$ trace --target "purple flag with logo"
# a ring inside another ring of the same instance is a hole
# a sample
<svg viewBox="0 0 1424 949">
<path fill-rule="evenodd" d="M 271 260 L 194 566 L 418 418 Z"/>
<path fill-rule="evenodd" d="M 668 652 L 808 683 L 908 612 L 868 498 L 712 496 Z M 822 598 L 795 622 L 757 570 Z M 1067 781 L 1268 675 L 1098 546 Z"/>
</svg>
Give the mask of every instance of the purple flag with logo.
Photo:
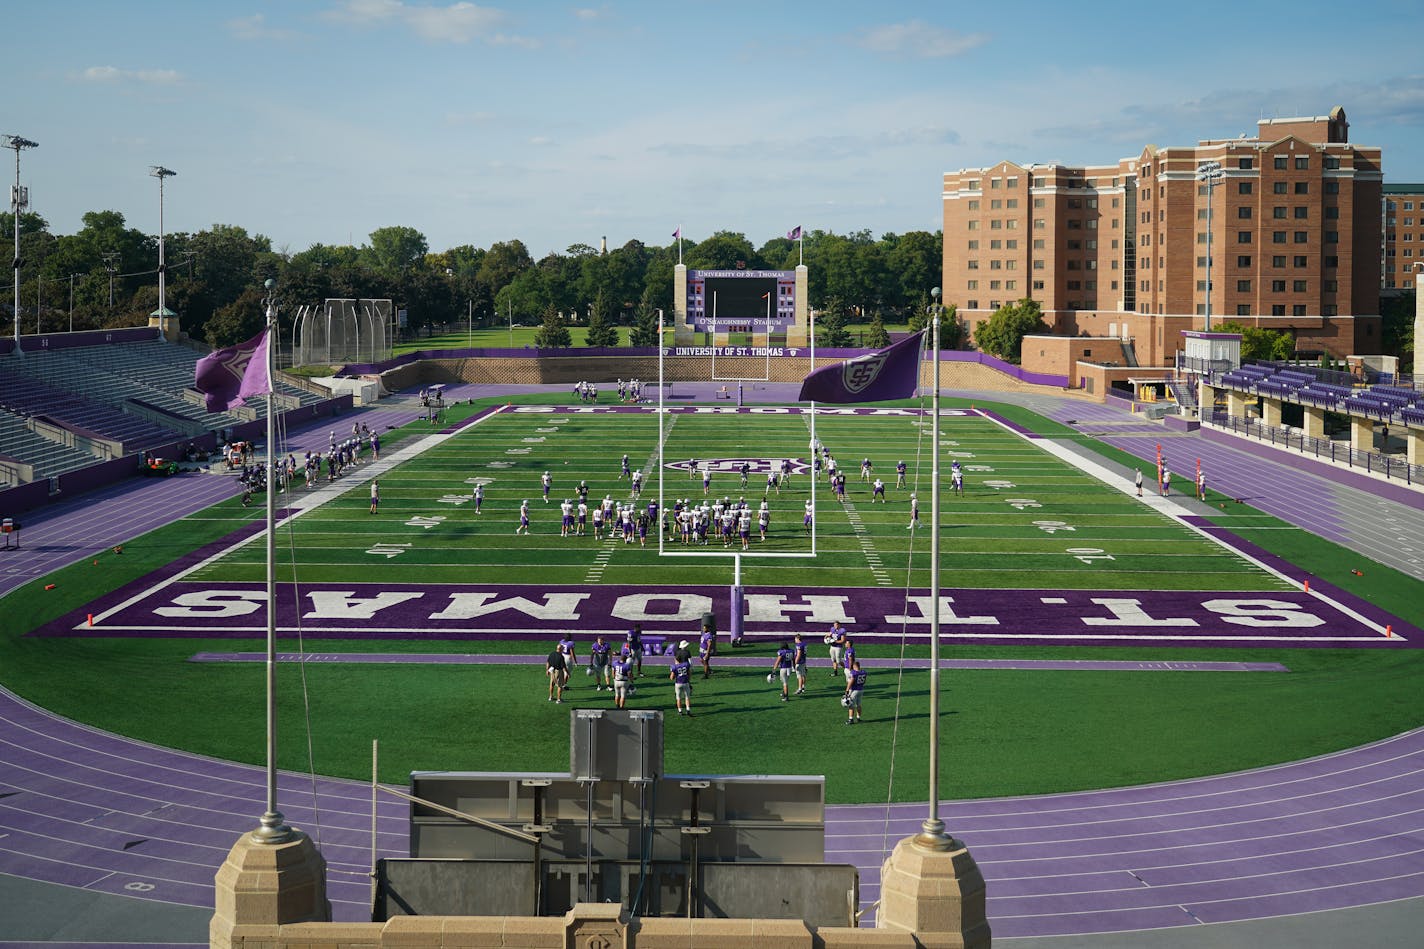
<svg viewBox="0 0 1424 949">
<path fill-rule="evenodd" d="M 196 366 L 194 387 L 206 396 L 206 409 L 211 412 L 222 412 L 237 407 L 248 397 L 267 393 L 272 390 L 269 368 L 269 330 L 265 330 L 246 342 L 217 350 L 199 360 Z"/>
<path fill-rule="evenodd" d="M 840 404 L 872 402 L 914 397 L 919 379 L 919 364 L 926 331 L 922 330 L 880 351 L 816 370 L 804 379 L 798 400 Z"/>
<path fill-rule="evenodd" d="M 786 236 L 788 240 L 796 241 L 800 239 L 802 235 L 802 227 L 798 225 L 788 232 Z"/>
<path fill-rule="evenodd" d="M 681 229 L 679 224 L 677 229 L 673 232 L 671 236 L 675 239 L 681 239 Z"/>
</svg>

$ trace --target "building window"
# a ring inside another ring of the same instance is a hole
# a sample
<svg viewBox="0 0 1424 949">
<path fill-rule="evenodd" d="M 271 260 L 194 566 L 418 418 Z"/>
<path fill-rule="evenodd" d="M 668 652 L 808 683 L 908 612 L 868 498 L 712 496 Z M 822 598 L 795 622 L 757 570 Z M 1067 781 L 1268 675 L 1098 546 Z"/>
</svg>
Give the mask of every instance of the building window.
<svg viewBox="0 0 1424 949">
<path fill-rule="evenodd" d="M 1082 203 L 1081 199 L 1075 198 L 1069 198 L 1067 201 L 1067 207 L 1071 209 L 1079 209 L 1082 207 Z"/>
<path fill-rule="evenodd" d="M 1237 266 L 1241 268 L 1250 268 L 1252 264 L 1252 258 L 1248 255 L 1239 255 L 1237 258 Z"/>
<path fill-rule="evenodd" d="M 1324 266 L 1328 268 L 1338 268 L 1338 256 L 1332 255 L 1327 255 L 1324 259 Z"/>
<path fill-rule="evenodd" d="M 1272 260 L 1272 268 L 1284 268 L 1286 265 L 1286 257 L 1283 255 L 1273 255 Z"/>
<path fill-rule="evenodd" d="M 1238 193 L 1242 195 L 1247 195 L 1252 193 L 1253 186 L 1253 182 L 1247 181 L 1238 182 Z"/>
<path fill-rule="evenodd" d="M 1045 239 L 1033 239 L 1033 249 L 1045 249 Z"/>
<path fill-rule="evenodd" d="M 1082 229 L 1082 221 L 1079 219 L 1069 219 L 1067 222 L 1068 229 Z"/>
<path fill-rule="evenodd" d="M 1274 293 L 1281 293 L 1285 292 L 1286 286 L 1286 280 L 1272 280 L 1271 285 L 1271 291 Z"/>
<path fill-rule="evenodd" d="M 1196 235 L 1196 243 L 1199 245 L 1204 245 L 1208 243 L 1208 234 L 1205 232 L 1198 232 Z"/>
<path fill-rule="evenodd" d="M 1295 255 L 1293 258 L 1293 266 L 1297 268 L 1304 268 L 1308 266 L 1308 257 L 1305 255 Z"/>
<path fill-rule="evenodd" d="M 971 231 L 978 230 L 979 228 L 979 221 L 975 220 L 971 220 L 967 222 L 967 229 Z"/>
<path fill-rule="evenodd" d="M 1273 161 L 1275 170 L 1285 170 L 1288 166 L 1288 160 L 1286 156 L 1275 156 Z"/>
<path fill-rule="evenodd" d="M 1272 212 L 1273 219 L 1287 219 L 1287 208 L 1283 206 L 1276 206 L 1278 207 L 1273 207 Z"/>
<path fill-rule="evenodd" d="M 1338 231 L 1324 231 L 1324 242 L 1328 244 L 1335 244 L 1339 242 L 1339 235 Z"/>
<path fill-rule="evenodd" d="M 1238 206 L 1238 219 L 1250 219 L 1252 216 L 1252 208 L 1249 206 Z"/>
<path fill-rule="evenodd" d="M 991 190 L 998 189 L 1002 186 L 1002 179 L 998 178 L 993 178 L 990 185 Z"/>
<path fill-rule="evenodd" d="M 991 209 L 997 210 L 1002 208 L 1002 199 L 991 199 Z"/>
<path fill-rule="evenodd" d="M 1323 284 L 1324 290 L 1331 293 L 1338 292 L 1338 280 L 1326 280 Z"/>
<path fill-rule="evenodd" d="M 1302 317 L 1306 315 L 1306 306 L 1302 304 L 1296 304 L 1292 306 L 1292 316 Z"/>
<path fill-rule="evenodd" d="M 1239 158 L 1238 165 L 1239 169 L 1244 170 L 1250 170 L 1253 168 L 1254 162 L 1252 158 L 1247 157 Z"/>
<path fill-rule="evenodd" d="M 1293 234 L 1293 239 L 1294 243 L 1301 244 L 1308 242 L 1308 232 L 1304 231 L 1295 231 Z"/>
<path fill-rule="evenodd" d="M 978 280 L 976 279 L 967 280 L 966 289 L 971 290 L 978 290 Z"/>
<path fill-rule="evenodd" d="M 1040 280 L 1034 280 L 1032 283 L 1033 290 L 1044 290 L 1044 281 Z"/>
<path fill-rule="evenodd" d="M 1251 307 L 1247 304 L 1238 304 L 1236 308 L 1236 315 L 1241 316 L 1247 316 L 1251 315 Z"/>
<path fill-rule="evenodd" d="M 980 180 L 970 180 L 965 183 L 966 190 L 975 191 L 980 190 Z"/>
<path fill-rule="evenodd" d="M 1276 244 L 1285 244 L 1287 239 L 1285 231 L 1274 231 L 1272 234 L 1272 242 Z"/>
<path fill-rule="evenodd" d="M 1009 291 L 1015 291 L 1017 288 L 1017 280 L 1006 280 L 1005 283 L 1005 289 Z"/>
<path fill-rule="evenodd" d="M 975 250 L 979 249 L 979 240 L 975 239 L 972 239 L 967 242 L 968 245 L 967 250 Z"/>
<path fill-rule="evenodd" d="M 1330 156 L 1326 156 L 1323 160 L 1324 168 L 1328 170 L 1336 170 L 1340 168 L 1340 160 L 1338 157 Z"/>
<path fill-rule="evenodd" d="M 1005 262 L 1005 269 L 1010 270 L 1015 270 L 1016 268 L 1017 261 L 1013 259 L 1010 259 Z"/>
<path fill-rule="evenodd" d="M 1309 158 L 1304 156 L 1297 156 L 1295 159 L 1295 169 L 1300 170 L 1307 170 L 1309 167 Z"/>
<path fill-rule="evenodd" d="M 1007 249 L 1017 249 L 1017 245 L 1018 243 L 1016 239 L 1010 239 L 1005 241 L 1005 245 Z"/>
<path fill-rule="evenodd" d="M 1007 199 L 1006 204 L 1007 209 L 1016 209 L 1018 206 L 1018 199 Z"/>
<path fill-rule="evenodd" d="M 1284 304 L 1273 304 L 1271 308 L 1271 316 L 1282 316 L 1286 315 L 1286 309 Z"/>
<path fill-rule="evenodd" d="M 1273 194 L 1286 194 L 1288 191 L 1288 186 L 1287 182 L 1281 181 L 1277 181 L 1273 183 Z"/>
<path fill-rule="evenodd" d="M 1339 208 L 1336 206 L 1329 206 L 1324 208 L 1324 218 L 1334 220 L 1339 218 Z M 1406 225 L 1410 222 L 1406 219 Z"/>
<path fill-rule="evenodd" d="M 1081 289 L 1081 281 L 1075 280 L 1068 280 L 1065 287 L 1070 291 L 1076 291 Z"/>
<path fill-rule="evenodd" d="M 1295 280 L 1293 283 L 1293 292 L 1300 293 L 1308 292 L 1307 287 L 1307 280 Z"/>
<path fill-rule="evenodd" d="M 967 203 L 968 210 L 973 211 L 978 211 L 980 207 L 980 203 L 978 199 L 974 200 L 969 200 Z"/>
<path fill-rule="evenodd" d="M 971 310 L 975 310 L 979 309 L 979 301 L 976 299 L 969 299 L 966 303 L 966 308 Z"/>
<path fill-rule="evenodd" d="M 1325 306 L 1324 312 L 1326 316 L 1340 316 L 1340 308 L 1332 303 L 1327 303 Z"/>
<path fill-rule="evenodd" d="M 966 268 L 972 270 L 979 269 L 979 261 L 976 259 L 970 259 L 966 261 Z"/>
<path fill-rule="evenodd" d="M 1044 187 L 1046 184 L 1046 178 L 1042 177 L 1034 177 L 1032 180 L 1032 187 Z"/>
<path fill-rule="evenodd" d="M 1001 290 L 1001 280 L 991 280 L 989 284 L 989 289 L 994 290 Z"/>
<path fill-rule="evenodd" d="M 1332 180 L 1324 182 L 1324 193 L 1331 195 L 1339 195 L 1339 182 Z"/>
<path fill-rule="evenodd" d="M 1251 290 L 1251 281 L 1247 279 L 1237 280 L 1236 291 L 1242 293 L 1249 293 Z M 1199 281 L 1198 290 L 1205 290 L 1205 281 Z"/>
<path fill-rule="evenodd" d="M 1298 195 L 1309 194 L 1309 182 L 1302 182 L 1294 182 L 1293 193 Z"/>
<path fill-rule="evenodd" d="M 1239 231 L 1237 237 L 1237 242 L 1240 244 L 1248 244 L 1252 243 L 1252 231 Z"/>
<path fill-rule="evenodd" d="M 1008 179 L 1007 187 L 1011 189 L 1017 188 L 1018 182 L 1017 177 Z"/>
<path fill-rule="evenodd" d="M 990 229 L 994 229 L 997 230 L 1002 229 L 1002 219 L 990 219 Z"/>
<path fill-rule="evenodd" d="M 989 269 L 994 270 L 998 270 L 1002 269 L 1002 261 L 998 259 L 991 259 Z"/>
<path fill-rule="evenodd" d="M 1040 259 L 1035 259 L 1033 262 L 1033 269 L 1037 270 L 1041 270 L 1045 269 L 1044 261 Z"/>
<path fill-rule="evenodd" d="M 1295 206 L 1293 209 L 1293 217 L 1296 219 L 1308 219 L 1308 208 L 1305 206 Z"/>
<path fill-rule="evenodd" d="M 1046 223 L 1045 219 L 1034 219 L 1033 224 L 1034 229 L 1046 229 Z"/>
<path fill-rule="evenodd" d="M 990 249 L 1001 249 L 1002 242 L 997 239 L 992 239 L 990 242 Z"/>
<path fill-rule="evenodd" d="M 1006 229 L 1017 229 L 1018 219 L 1008 219 L 1006 223 Z"/>
</svg>

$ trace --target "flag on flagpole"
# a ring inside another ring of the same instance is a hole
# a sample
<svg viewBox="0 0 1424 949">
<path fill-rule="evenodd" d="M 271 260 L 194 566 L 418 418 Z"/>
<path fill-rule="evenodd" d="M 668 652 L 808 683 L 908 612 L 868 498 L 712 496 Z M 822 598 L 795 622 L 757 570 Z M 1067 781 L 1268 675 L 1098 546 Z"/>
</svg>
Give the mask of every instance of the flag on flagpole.
<svg viewBox="0 0 1424 949">
<path fill-rule="evenodd" d="M 675 231 L 670 235 L 675 239 L 680 240 L 682 235 L 681 234 L 680 224 Z"/>
<path fill-rule="evenodd" d="M 802 226 L 798 225 L 786 234 L 788 240 L 797 241 L 802 238 Z"/>
<path fill-rule="evenodd" d="M 209 412 L 228 411 L 240 405 L 246 398 L 272 391 L 269 362 L 270 329 L 266 329 L 246 342 L 217 350 L 199 360 L 196 365 L 194 387 L 206 396 L 206 407 Z"/>
<path fill-rule="evenodd" d="M 922 330 L 880 351 L 816 370 L 804 379 L 798 400 L 839 404 L 871 402 L 914 397 L 919 379 L 919 366 L 927 330 Z"/>
</svg>

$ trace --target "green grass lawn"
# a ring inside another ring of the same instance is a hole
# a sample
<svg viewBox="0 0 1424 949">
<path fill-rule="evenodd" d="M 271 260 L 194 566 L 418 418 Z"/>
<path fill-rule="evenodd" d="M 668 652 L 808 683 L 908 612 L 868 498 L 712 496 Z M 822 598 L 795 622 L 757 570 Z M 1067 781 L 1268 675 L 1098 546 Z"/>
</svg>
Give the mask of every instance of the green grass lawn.
<svg viewBox="0 0 1424 949">
<path fill-rule="evenodd" d="M 1276 661 L 1289 673 L 951 671 L 945 674 L 943 788 L 955 797 L 1038 793 L 1182 778 L 1295 759 L 1388 736 L 1419 723 L 1420 652 L 1413 650 L 952 645 L 949 657 Z M 556 502 L 586 479 L 592 497 L 626 497 L 629 483 L 618 478 L 621 455 L 652 470 L 659 435 L 655 416 L 501 413 L 383 476 L 381 515 L 372 519 L 363 487 L 299 519 L 279 539 L 279 577 L 312 581 L 585 584 L 601 546 L 590 538 L 560 538 L 555 508 L 540 501 L 539 475 L 554 474 Z M 945 498 L 942 577 L 945 587 L 1103 589 L 1276 590 L 1281 582 L 982 418 L 951 417 L 942 424 L 945 477 L 954 457 L 966 466 L 966 496 Z M 258 516 L 230 501 L 127 543 L 124 554 L 84 561 L 6 597 L 9 624 L 0 640 L 0 680 L 22 696 L 70 717 L 145 740 L 257 764 L 264 755 L 261 665 L 190 663 L 194 652 L 261 650 L 255 640 L 33 638 L 21 634 Z M 317 771 L 365 778 L 371 738 L 382 741 L 382 778 L 400 784 L 411 769 L 559 770 L 567 766 L 568 708 L 547 703 L 541 667 L 312 664 L 280 674 L 281 766 L 305 770 L 307 703 Z M 695 687 L 695 719 L 668 718 L 666 767 L 672 772 L 825 773 L 831 801 L 915 800 L 924 797 L 928 674 L 872 669 L 864 727 L 847 729 L 818 643 L 808 698 L 782 705 L 759 669 L 725 669 Z M 848 472 L 852 503 L 844 510 L 820 487 L 815 560 L 745 560 L 742 581 L 749 586 L 836 588 L 874 586 L 864 544 L 876 551 L 895 588 L 928 584 L 926 533 L 905 531 L 908 489 L 928 490 L 930 434 L 916 419 L 825 416 L 815 430 Z M 1413 615 L 1423 585 L 1375 564 L 1347 581 L 1338 576 L 1362 559 L 1235 504 L 1212 517 L 1251 536 L 1254 541 L 1401 615 Z M 665 458 L 803 457 L 810 433 L 802 416 L 684 416 L 667 428 Z M 637 585 L 728 584 L 730 562 L 667 557 L 618 543 L 596 583 Z M 547 642 L 368 639 L 301 642 L 304 651 L 545 653 Z M 765 550 L 808 552 L 799 517 L 811 480 L 799 475 L 773 504 L 773 531 Z M 260 545 L 250 545 L 204 568 L 201 578 L 249 581 L 261 579 Z M 665 667 L 651 661 L 634 707 L 672 709 Z M 886 505 L 871 504 L 858 470 L 863 456 L 891 486 Z M 1017 408 L 995 406 L 1000 413 L 1053 436 L 1084 437 Z M 664 497 L 701 497 L 701 482 L 665 468 Z M 533 536 L 514 536 L 515 510 L 527 497 L 536 514 Z M 476 519 L 465 502 L 473 478 L 487 479 L 485 513 Z M 609 705 L 579 674 L 571 698 L 578 704 Z M 379 540 L 415 545 L 392 560 L 364 553 Z M 899 644 L 861 644 L 865 657 L 897 658 Z M 903 458 L 911 470 L 909 488 L 894 489 L 894 462 Z M 719 475 L 713 492 L 740 497 L 735 475 Z M 1114 559 L 1080 561 L 1069 548 L 1100 548 Z M 445 518 L 430 530 L 404 523 L 416 516 Z M 417 422 L 385 442 L 430 432 Z M 738 652 L 770 659 L 769 645 Z M 744 492 L 759 502 L 765 478 Z M 903 655 L 925 656 L 927 646 L 905 646 Z"/>
</svg>

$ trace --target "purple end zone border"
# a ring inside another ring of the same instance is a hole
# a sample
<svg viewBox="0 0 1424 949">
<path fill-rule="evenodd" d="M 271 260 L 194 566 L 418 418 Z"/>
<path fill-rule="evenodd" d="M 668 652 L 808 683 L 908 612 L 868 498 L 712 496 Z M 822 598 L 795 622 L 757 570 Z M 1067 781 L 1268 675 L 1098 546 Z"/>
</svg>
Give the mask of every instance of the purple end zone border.
<svg viewBox="0 0 1424 949">
<path fill-rule="evenodd" d="M 974 408 L 973 412 L 1002 426 L 1027 439 L 1036 440 L 1044 437 L 1039 434 L 1027 428 L 1004 417 L 996 412 L 984 409 Z"/>
</svg>

